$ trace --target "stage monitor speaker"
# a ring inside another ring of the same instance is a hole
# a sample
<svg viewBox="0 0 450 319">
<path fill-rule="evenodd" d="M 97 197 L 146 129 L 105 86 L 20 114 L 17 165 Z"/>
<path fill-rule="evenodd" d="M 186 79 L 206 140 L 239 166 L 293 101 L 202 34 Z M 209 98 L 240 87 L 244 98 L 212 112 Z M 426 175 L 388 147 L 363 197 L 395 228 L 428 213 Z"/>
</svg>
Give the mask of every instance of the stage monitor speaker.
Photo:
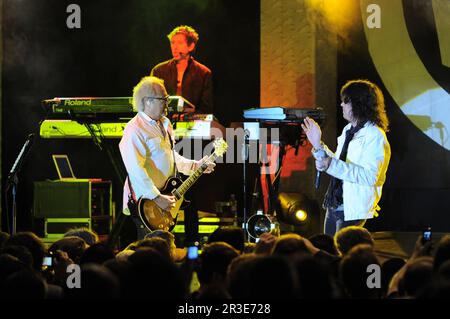
<svg viewBox="0 0 450 319">
<path fill-rule="evenodd" d="M 82 182 L 73 182 L 43 181 L 43 182 L 34 182 L 34 200 L 33 209 L 35 218 L 89 218 L 91 210 L 90 203 L 90 183 Z"/>
<path fill-rule="evenodd" d="M 47 225 L 53 221 L 64 220 L 66 223 L 55 223 L 60 226 L 73 223 L 75 225 L 77 220 L 83 220 L 83 225 L 88 225 L 99 233 L 106 234 L 110 231 L 110 226 L 112 222 L 112 186 L 110 181 L 92 181 L 84 180 L 62 181 L 44 181 L 34 182 L 33 216 L 35 221 L 35 225 L 43 225 L 37 220 L 43 220 L 45 225 L 45 230 L 34 229 L 39 233 L 45 233 L 46 238 L 51 233 L 60 233 L 61 229 L 56 224 L 55 227 Z"/>
</svg>

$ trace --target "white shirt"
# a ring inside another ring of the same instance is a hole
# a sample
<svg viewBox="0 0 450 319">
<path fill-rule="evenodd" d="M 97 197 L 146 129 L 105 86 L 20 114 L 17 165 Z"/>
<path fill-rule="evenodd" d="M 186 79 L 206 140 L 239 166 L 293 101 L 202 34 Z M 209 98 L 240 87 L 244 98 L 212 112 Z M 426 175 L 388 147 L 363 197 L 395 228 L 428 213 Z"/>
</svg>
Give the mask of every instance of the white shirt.
<svg viewBox="0 0 450 319">
<path fill-rule="evenodd" d="M 152 119 L 143 112 L 139 112 L 136 116 L 127 123 L 121 140 L 119 144 L 120 152 L 128 174 L 128 177 L 124 184 L 123 201 L 123 208 L 127 209 L 128 196 L 130 192 L 128 182 L 129 177 L 132 187 L 137 200 L 141 197 L 151 199 L 156 198 L 165 184 L 167 180 L 175 174 L 175 162 L 179 171 L 184 174 L 188 175 L 192 173 L 195 166 L 196 161 L 187 159 L 176 152 L 172 150 L 171 139 L 174 146 L 175 143 L 172 126 L 169 119 L 165 117 L 160 118 L 166 132 L 167 133 L 163 135 L 158 122 Z"/>
<path fill-rule="evenodd" d="M 383 130 L 371 123 L 367 122 L 354 136 L 349 143 L 346 162 L 339 159 L 340 154 L 345 141 L 346 131 L 350 129 L 351 123 L 344 127 L 342 134 L 338 138 L 338 144 L 336 153 L 331 152 L 328 147 L 324 146 L 326 152 L 332 159 L 326 173 L 342 180 L 343 182 L 343 192 L 344 220 L 347 221 L 361 219 L 368 219 L 377 216 L 377 211 L 380 209 L 378 205 L 382 192 L 382 187 L 386 178 L 386 172 L 390 161 L 391 151 L 389 143 Z"/>
</svg>

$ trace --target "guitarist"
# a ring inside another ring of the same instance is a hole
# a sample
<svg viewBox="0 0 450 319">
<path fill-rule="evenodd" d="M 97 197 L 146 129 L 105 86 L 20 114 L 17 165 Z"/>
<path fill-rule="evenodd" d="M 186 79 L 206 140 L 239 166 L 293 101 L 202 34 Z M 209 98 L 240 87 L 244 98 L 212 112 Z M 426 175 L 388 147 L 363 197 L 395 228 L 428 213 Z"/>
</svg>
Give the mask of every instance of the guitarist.
<svg viewBox="0 0 450 319">
<path fill-rule="evenodd" d="M 174 196 L 161 194 L 161 190 L 169 178 L 174 176 L 177 170 L 184 174 L 189 175 L 195 171 L 206 157 L 199 161 L 190 160 L 178 154 L 173 148 L 175 143 L 172 126 L 169 120 L 166 116 L 169 97 L 164 86 L 164 80 L 151 76 L 146 76 L 133 88 L 133 109 L 138 112 L 135 117 L 129 121 L 124 130 L 123 136 L 119 144 L 120 152 L 128 174 L 124 187 L 123 202 L 124 213 L 129 214 L 128 202 L 131 196 L 135 202 L 141 197 L 153 200 L 161 209 L 168 210 L 175 206 L 176 201 Z M 142 239 L 148 232 L 138 217 L 131 215 L 137 227 L 137 239 Z M 215 163 L 209 163 L 205 173 L 211 173 L 214 169 Z"/>
</svg>

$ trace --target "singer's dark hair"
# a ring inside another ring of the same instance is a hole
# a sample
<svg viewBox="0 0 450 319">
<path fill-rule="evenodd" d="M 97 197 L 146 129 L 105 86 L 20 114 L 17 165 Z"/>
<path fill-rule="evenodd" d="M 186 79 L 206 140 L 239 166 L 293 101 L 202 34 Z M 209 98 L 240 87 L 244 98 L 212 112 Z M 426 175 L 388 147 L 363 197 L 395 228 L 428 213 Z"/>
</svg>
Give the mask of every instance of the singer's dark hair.
<svg viewBox="0 0 450 319">
<path fill-rule="evenodd" d="M 351 102 L 353 116 L 357 121 L 359 123 L 372 122 L 378 126 L 386 132 L 389 130 L 389 121 L 386 113 L 384 99 L 382 92 L 377 85 L 367 80 L 350 80 L 341 88 L 340 95 L 342 100 L 345 103 Z"/>
<path fill-rule="evenodd" d="M 173 29 L 167 36 L 170 41 L 174 35 L 179 34 L 183 34 L 185 35 L 187 40 L 187 44 L 189 45 L 193 43 L 195 44 L 199 41 L 199 36 L 195 29 L 189 26 L 185 25 L 181 25 Z"/>
</svg>

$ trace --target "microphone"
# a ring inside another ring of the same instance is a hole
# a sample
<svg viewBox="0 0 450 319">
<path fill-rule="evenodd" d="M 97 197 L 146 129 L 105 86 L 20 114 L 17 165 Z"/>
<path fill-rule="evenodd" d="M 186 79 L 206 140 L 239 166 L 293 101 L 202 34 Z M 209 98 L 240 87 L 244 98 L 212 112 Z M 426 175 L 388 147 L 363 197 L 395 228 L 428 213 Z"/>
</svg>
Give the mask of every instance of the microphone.
<svg viewBox="0 0 450 319">
<path fill-rule="evenodd" d="M 322 149 L 320 149 L 313 153 L 315 154 L 314 155 L 315 159 L 322 159 L 327 157 L 327 153 Z M 320 183 L 321 171 L 317 170 L 316 172 L 315 183 L 315 188 L 318 189 L 320 185 Z"/>
<path fill-rule="evenodd" d="M 172 95 L 168 97 L 170 101 L 177 100 L 176 105 L 173 104 L 175 103 L 169 103 L 168 108 L 171 112 L 179 112 L 179 113 L 183 112 L 185 107 L 193 109 L 195 112 L 196 107 L 193 104 L 183 97 L 178 95 Z"/>
<path fill-rule="evenodd" d="M 243 161 L 245 162 L 247 159 L 249 154 L 248 153 L 248 140 L 250 136 L 250 131 L 247 129 L 245 129 L 244 132 L 244 141 L 243 146 L 241 152 L 241 156 Z"/>
<path fill-rule="evenodd" d="M 321 172 L 317 170 L 316 174 L 315 183 L 315 189 L 318 189 L 320 185 L 320 182 Z"/>
<path fill-rule="evenodd" d="M 190 52 L 178 52 L 178 53 L 180 56 L 180 60 L 185 59 L 189 56 Z"/>
</svg>

